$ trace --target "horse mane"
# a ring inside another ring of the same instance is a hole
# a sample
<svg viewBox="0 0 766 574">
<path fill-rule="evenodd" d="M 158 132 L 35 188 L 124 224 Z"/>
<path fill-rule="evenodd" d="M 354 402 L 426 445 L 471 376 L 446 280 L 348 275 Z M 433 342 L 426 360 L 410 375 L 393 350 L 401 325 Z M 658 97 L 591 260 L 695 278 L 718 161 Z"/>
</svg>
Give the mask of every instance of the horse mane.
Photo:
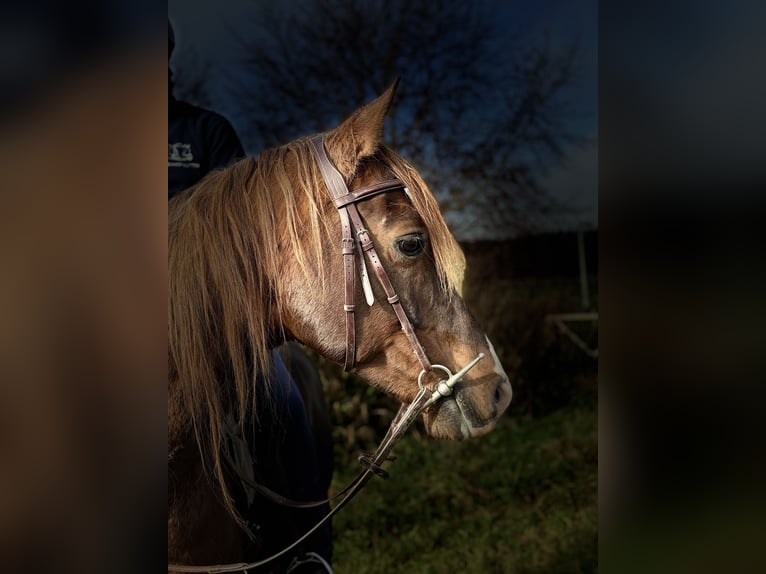
<svg viewBox="0 0 766 574">
<path fill-rule="evenodd" d="M 257 159 L 248 156 L 225 169 L 211 172 L 193 187 L 169 201 L 169 379 L 176 389 L 171 398 L 169 428 L 193 433 L 204 464 L 220 487 L 225 505 L 236 520 L 247 530 L 236 509 L 225 479 L 226 435 L 232 421 L 243 429 L 249 413 L 255 413 L 255 385 L 266 385 L 257 400 L 268 400 L 270 349 L 285 340 L 280 319 L 283 312 L 279 278 L 284 263 L 279 254 L 288 253 L 298 264 L 307 282 L 315 284 L 324 263 L 322 246 L 338 242 L 326 225 L 338 217 L 323 183 L 321 172 L 309 149 L 308 137 L 263 152 Z M 464 254 L 445 224 L 434 197 L 413 167 L 392 150 L 381 145 L 375 155 L 408 187 L 413 204 L 429 232 L 437 274 L 444 290 L 460 292 L 465 263 Z"/>
</svg>

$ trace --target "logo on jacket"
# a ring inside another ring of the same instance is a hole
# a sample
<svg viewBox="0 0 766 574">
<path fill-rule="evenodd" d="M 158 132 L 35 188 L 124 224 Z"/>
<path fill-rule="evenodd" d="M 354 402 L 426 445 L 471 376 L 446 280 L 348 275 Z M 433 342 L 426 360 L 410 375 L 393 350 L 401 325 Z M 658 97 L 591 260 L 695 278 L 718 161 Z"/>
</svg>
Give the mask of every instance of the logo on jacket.
<svg viewBox="0 0 766 574">
<path fill-rule="evenodd" d="M 168 144 L 168 167 L 178 167 L 199 168 L 200 164 L 192 160 L 194 159 L 191 148 L 191 144 L 177 142 L 177 143 Z"/>
</svg>

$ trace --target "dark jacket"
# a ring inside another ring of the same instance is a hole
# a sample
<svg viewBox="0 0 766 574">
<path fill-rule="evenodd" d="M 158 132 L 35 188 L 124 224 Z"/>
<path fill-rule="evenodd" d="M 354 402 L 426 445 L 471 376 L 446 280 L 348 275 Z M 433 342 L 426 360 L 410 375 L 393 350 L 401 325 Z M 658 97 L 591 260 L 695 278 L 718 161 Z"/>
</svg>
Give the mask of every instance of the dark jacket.
<svg viewBox="0 0 766 574">
<path fill-rule="evenodd" d="M 222 116 L 216 113 L 175 99 L 171 97 L 169 101 L 168 150 L 168 194 L 169 198 L 194 184 L 211 170 L 228 166 L 235 160 L 244 157 L 244 151 L 237 135 L 230 123 Z"/>
</svg>

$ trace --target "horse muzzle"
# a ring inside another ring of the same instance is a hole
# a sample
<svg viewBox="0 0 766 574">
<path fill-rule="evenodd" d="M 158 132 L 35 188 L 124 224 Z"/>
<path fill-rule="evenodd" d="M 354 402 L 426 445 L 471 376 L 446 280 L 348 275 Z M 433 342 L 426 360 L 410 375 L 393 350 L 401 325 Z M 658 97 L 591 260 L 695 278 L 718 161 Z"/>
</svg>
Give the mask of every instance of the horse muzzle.
<svg viewBox="0 0 766 574">
<path fill-rule="evenodd" d="M 434 390 L 434 396 L 431 401 L 433 407 L 425 415 L 426 427 L 431 436 L 456 440 L 480 436 L 492 430 L 499 418 L 509 406 L 512 396 L 511 386 L 507 376 L 497 360 L 490 342 L 490 351 L 495 363 L 494 370 L 470 379 L 465 376 L 484 356 L 484 352 L 462 369 L 453 375 L 445 368 L 441 367 L 451 376 L 440 381 Z"/>
</svg>

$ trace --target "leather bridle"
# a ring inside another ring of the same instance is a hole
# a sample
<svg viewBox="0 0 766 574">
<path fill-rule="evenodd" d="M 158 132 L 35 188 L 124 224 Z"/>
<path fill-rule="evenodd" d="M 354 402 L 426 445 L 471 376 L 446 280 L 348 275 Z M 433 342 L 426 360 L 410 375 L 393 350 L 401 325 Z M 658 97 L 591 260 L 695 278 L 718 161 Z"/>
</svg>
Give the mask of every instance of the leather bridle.
<svg viewBox="0 0 766 574">
<path fill-rule="evenodd" d="M 367 303 L 371 306 L 375 302 L 371 287 L 364 257 L 366 255 L 401 325 L 402 330 L 407 337 L 422 368 L 426 372 L 431 371 L 431 364 L 420 341 L 382 264 L 358 210 L 357 203 L 388 192 L 407 189 L 404 183 L 398 179 L 392 179 L 349 192 L 343 177 L 330 160 L 326 152 L 323 135 L 318 135 L 310 139 L 310 146 L 318 163 L 325 182 L 340 216 L 342 232 L 342 252 L 344 261 L 345 291 L 344 309 L 346 314 L 346 345 L 344 370 L 351 370 L 356 362 L 355 307 L 355 284 L 357 245 L 359 258 L 359 271 Z"/>
<path fill-rule="evenodd" d="M 315 532 L 355 496 L 374 474 L 386 479 L 388 475 L 381 465 L 391 459 L 388 453 L 418 417 L 440 399 L 453 393 L 453 387 L 485 356 L 483 352 L 454 374 L 444 365 L 431 364 L 381 262 L 357 208 L 356 203 L 386 192 L 408 189 L 400 179 L 392 179 L 353 191 L 349 191 L 342 176 L 328 157 L 324 145 L 324 135 L 317 135 L 310 140 L 311 147 L 341 219 L 345 283 L 344 310 L 346 314 L 346 347 L 344 369 L 349 371 L 356 363 L 355 297 L 356 245 L 359 249 L 359 270 L 367 304 L 372 306 L 374 299 L 364 259 L 366 254 L 382 286 L 388 301 L 392 306 L 422 368 L 417 380 L 419 389 L 413 403 L 401 405 L 385 436 L 374 453 L 361 455 L 358 460 L 365 468 L 352 482 L 332 498 L 319 501 L 302 502 L 290 500 L 251 480 L 241 477 L 261 494 L 282 505 L 299 508 L 310 508 L 320 506 L 339 498 L 339 502 L 328 513 L 300 538 L 274 555 L 256 562 L 215 565 L 168 565 L 168 572 L 209 573 L 243 572 L 269 563 L 289 553 Z M 434 368 L 445 372 L 448 378 L 440 380 L 433 391 L 423 384 L 423 376 Z"/>
</svg>

